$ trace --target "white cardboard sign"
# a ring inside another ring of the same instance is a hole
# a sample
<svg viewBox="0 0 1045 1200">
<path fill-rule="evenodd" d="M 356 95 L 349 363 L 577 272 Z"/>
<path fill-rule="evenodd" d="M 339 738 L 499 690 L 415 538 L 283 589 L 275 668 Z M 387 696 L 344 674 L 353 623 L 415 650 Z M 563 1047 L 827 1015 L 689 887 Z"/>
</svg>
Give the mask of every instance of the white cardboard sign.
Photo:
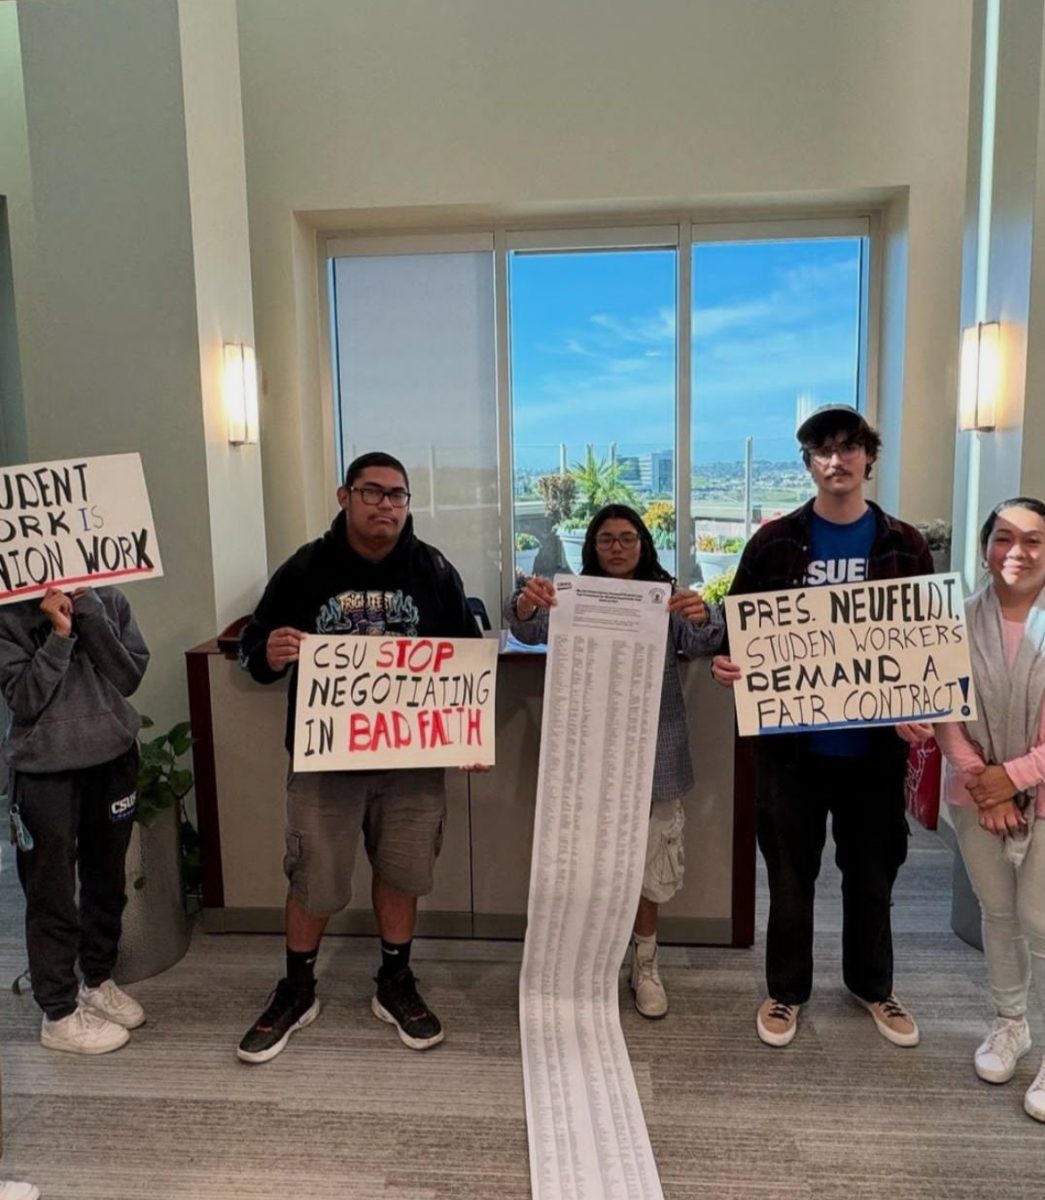
<svg viewBox="0 0 1045 1200">
<path fill-rule="evenodd" d="M 294 771 L 362 770 L 494 764 L 495 687 L 498 644 L 497 639 L 441 638 L 341 635 L 309 635 L 302 641 L 298 669 L 294 746 Z"/>
<path fill-rule="evenodd" d="M 0 468 L 0 605 L 42 595 L 51 587 L 63 590 L 156 577 L 163 573 L 140 456 L 136 453 L 56 461 Z"/>
<path fill-rule="evenodd" d="M 960 575 L 952 574 L 806 588 L 725 598 L 730 657 L 740 665 L 743 675 L 734 688 L 739 731 L 743 736 L 914 722 L 971 721 L 976 715 Z"/>
</svg>

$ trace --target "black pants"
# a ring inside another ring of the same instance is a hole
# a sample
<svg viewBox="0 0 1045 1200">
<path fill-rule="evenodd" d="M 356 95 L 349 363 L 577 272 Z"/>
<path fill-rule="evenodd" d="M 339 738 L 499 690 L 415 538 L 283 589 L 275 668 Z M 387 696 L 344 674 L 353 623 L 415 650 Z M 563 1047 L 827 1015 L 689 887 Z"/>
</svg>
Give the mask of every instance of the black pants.
<svg viewBox="0 0 1045 1200">
<path fill-rule="evenodd" d="M 836 849 L 836 862 L 842 874 L 843 922 L 843 979 L 852 993 L 870 1002 L 884 1000 L 893 990 L 893 958 L 890 908 L 892 889 L 899 867 L 906 858 L 908 834 L 903 797 L 903 759 L 893 757 L 888 760 L 805 757 L 786 763 L 761 754 L 758 779 L 758 841 L 769 871 L 770 910 L 766 947 L 767 986 L 770 997 L 789 1004 L 805 1003 L 812 989 L 814 895 L 830 813 Z"/>
<path fill-rule="evenodd" d="M 118 952 L 125 895 L 125 858 L 133 824 L 135 781 L 138 757 L 136 746 L 119 758 L 93 767 L 57 773 L 17 773 L 12 775 L 12 798 L 35 844 L 30 851 L 17 851 L 18 872 L 26 899 L 26 940 L 34 998 L 52 1020 L 72 1014 L 77 1004 L 78 979 L 74 968 L 78 957 L 85 985 L 96 986 L 111 976 Z M 79 906 L 76 902 L 77 871 L 80 879 Z"/>
</svg>

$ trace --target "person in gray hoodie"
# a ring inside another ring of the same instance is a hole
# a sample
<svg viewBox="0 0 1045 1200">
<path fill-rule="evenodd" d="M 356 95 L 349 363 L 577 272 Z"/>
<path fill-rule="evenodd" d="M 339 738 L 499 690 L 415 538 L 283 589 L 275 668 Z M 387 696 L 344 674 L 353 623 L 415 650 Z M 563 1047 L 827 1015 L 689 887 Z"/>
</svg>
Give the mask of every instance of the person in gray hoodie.
<svg viewBox="0 0 1045 1200">
<path fill-rule="evenodd" d="M 51 588 L 41 601 L 27 600 L 0 607 L 0 685 L 10 718 L 3 745 L 19 875 L 26 898 L 26 940 L 34 996 L 44 1013 L 40 1041 L 47 1048 L 94 1055 L 118 1049 L 146 1018 L 139 1004 L 112 981 L 126 899 L 124 862 L 135 812 L 139 717 L 128 701 L 142 679 L 150 655 L 124 595 L 113 587 L 64 592 Z"/>
</svg>

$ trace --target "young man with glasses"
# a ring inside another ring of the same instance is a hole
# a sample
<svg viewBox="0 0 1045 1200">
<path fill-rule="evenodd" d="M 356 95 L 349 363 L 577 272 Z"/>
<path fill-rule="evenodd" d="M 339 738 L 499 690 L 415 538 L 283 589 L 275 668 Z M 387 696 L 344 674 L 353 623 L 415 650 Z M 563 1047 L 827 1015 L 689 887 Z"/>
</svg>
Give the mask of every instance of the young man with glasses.
<svg viewBox="0 0 1045 1200">
<path fill-rule="evenodd" d="M 237 1053 L 243 1062 L 262 1063 L 281 1053 L 293 1033 L 311 1023 L 319 1013 L 314 970 L 320 942 L 329 917 L 348 905 L 351 874 L 360 832 L 373 870 L 372 896 L 383 956 L 371 1009 L 378 1018 L 395 1026 L 402 1041 L 412 1049 L 425 1050 L 443 1040 L 442 1025 L 420 996 L 409 963 L 418 897 L 432 891 L 434 862 L 440 850 L 446 810 L 444 769 L 291 773 L 287 787 L 285 872 L 289 882 L 286 910 L 286 976 L 278 982 L 269 1005 L 241 1040 Z M 325 536 L 300 548 L 273 576 L 241 640 L 241 661 L 257 681 L 270 684 L 291 671 L 285 744 L 293 755 L 296 664 L 305 633 L 461 637 L 481 636 L 458 574 L 441 553 L 413 535 L 408 474 L 397 458 L 375 451 L 353 460 L 337 493 L 340 511 Z"/>
<path fill-rule="evenodd" d="M 758 1037 L 771 1046 L 786 1046 L 795 1035 L 799 1010 L 812 993 L 814 892 L 830 813 L 843 895 L 843 979 L 856 1000 L 869 1010 L 881 1035 L 899 1047 L 918 1044 L 918 1027 L 893 994 L 893 956 L 890 914 L 892 887 L 908 848 L 903 789 L 908 743 L 924 740 L 932 730 L 923 724 L 785 734 L 758 739 L 758 841 L 769 871 L 770 909 L 766 943 L 767 998 L 757 1012 Z M 746 546 L 730 592 L 735 595 L 819 585 L 908 577 L 933 573 L 932 559 L 924 537 L 865 498 L 864 490 L 881 445 L 879 435 L 854 408 L 837 405 L 818 409 L 796 431 L 803 458 L 818 494 L 801 508 L 760 528 Z M 742 677 L 739 666 L 725 654 L 713 660 L 712 672 L 720 683 L 730 687 Z"/>
</svg>

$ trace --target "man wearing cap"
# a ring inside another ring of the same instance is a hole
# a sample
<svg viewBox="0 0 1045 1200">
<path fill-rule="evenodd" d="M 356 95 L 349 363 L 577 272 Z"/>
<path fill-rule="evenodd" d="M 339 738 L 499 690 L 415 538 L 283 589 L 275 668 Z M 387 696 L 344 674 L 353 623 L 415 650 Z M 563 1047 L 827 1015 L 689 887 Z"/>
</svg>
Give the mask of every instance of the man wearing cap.
<svg viewBox="0 0 1045 1200">
<path fill-rule="evenodd" d="M 932 730 L 921 724 L 783 734 L 757 740 L 757 795 L 758 841 L 769 871 L 770 909 L 766 941 L 767 997 L 758 1010 L 756 1028 L 763 1043 L 785 1047 L 795 1036 L 799 1010 L 811 995 L 814 894 L 830 813 L 843 896 L 843 979 L 855 999 L 869 1011 L 881 1035 L 898 1046 L 915 1046 L 919 1039 L 918 1025 L 893 994 L 893 956 L 890 913 L 892 886 L 908 849 L 903 787 L 908 744 L 926 739 Z M 736 595 L 820 585 L 900 578 L 933 573 L 932 558 L 924 538 L 911 526 L 887 514 L 863 495 L 882 442 L 879 435 L 853 407 L 836 405 L 819 408 L 796 430 L 803 460 L 817 488 L 817 496 L 798 509 L 759 528 L 745 548 L 730 593 Z M 726 654 L 714 658 L 712 672 L 720 683 L 730 687 L 742 676 L 739 666 Z"/>
</svg>

